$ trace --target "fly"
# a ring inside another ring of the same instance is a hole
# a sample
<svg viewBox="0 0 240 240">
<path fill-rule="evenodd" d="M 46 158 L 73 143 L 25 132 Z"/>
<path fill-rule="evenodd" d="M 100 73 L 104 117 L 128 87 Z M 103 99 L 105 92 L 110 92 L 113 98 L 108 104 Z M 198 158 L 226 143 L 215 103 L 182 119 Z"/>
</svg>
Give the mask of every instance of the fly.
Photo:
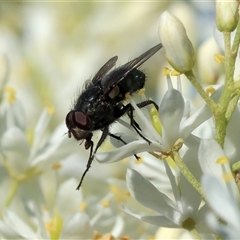
<svg viewBox="0 0 240 240">
<path fill-rule="evenodd" d="M 146 78 L 145 74 L 137 68 L 140 66 L 162 48 L 162 44 L 158 44 L 138 57 L 119 67 L 111 71 L 110 71 L 116 64 L 118 57 L 115 56 L 108 60 L 98 71 L 91 81 L 86 82 L 84 90 L 77 99 L 72 110 L 66 115 L 66 123 L 68 130 L 68 138 L 72 136 L 77 140 L 85 140 L 85 149 L 90 149 L 90 154 L 86 168 L 77 187 L 77 191 L 80 188 L 84 178 L 91 165 L 91 164 L 98 149 L 102 144 L 108 135 L 119 140 L 125 144 L 127 143 L 119 137 L 109 132 L 109 126 L 125 114 L 128 114 L 131 126 L 135 129 L 138 134 L 150 143 L 151 142 L 141 134 L 141 130 L 139 126 L 133 118 L 133 106 L 129 103 L 124 106 L 123 102 L 126 98 L 126 93 L 131 95 L 144 87 Z M 94 144 L 92 140 L 93 132 L 101 129 L 102 134 L 94 150 L 93 151 Z M 137 104 L 139 109 L 153 103 L 158 110 L 157 104 L 151 100 L 147 100 Z"/>
</svg>

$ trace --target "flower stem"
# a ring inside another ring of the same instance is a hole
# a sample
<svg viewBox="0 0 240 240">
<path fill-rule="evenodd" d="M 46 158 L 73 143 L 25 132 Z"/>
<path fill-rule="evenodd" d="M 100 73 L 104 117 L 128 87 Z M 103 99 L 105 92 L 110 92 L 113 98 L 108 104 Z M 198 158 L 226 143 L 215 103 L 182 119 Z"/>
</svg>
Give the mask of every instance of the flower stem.
<svg viewBox="0 0 240 240">
<path fill-rule="evenodd" d="M 235 59 L 236 56 L 232 55 L 231 48 L 231 37 L 230 33 L 226 32 L 223 33 L 224 38 L 225 48 L 225 70 L 226 74 L 224 87 L 220 98 L 219 101 L 217 110 L 214 112 L 215 122 L 215 137 L 216 141 L 220 144 L 221 147 L 223 147 L 226 134 L 226 129 L 229 121 L 232 115 L 233 111 L 228 111 L 229 105 L 230 102 L 232 98 L 232 94 L 231 87 L 233 83 L 233 78 Z"/>
<path fill-rule="evenodd" d="M 189 71 L 185 73 L 185 75 L 189 80 L 194 87 L 209 107 L 213 113 L 214 111 L 215 113 L 216 106 L 217 106 L 216 104 L 209 96 L 204 90 L 201 85 L 197 80 L 195 76 L 192 71 Z"/>
<path fill-rule="evenodd" d="M 172 157 L 174 160 L 176 165 L 177 165 L 181 172 L 185 177 L 191 184 L 199 193 L 202 197 L 204 200 L 205 198 L 204 193 L 201 185 L 198 181 L 193 175 L 185 164 L 177 151 L 172 151 Z"/>
</svg>

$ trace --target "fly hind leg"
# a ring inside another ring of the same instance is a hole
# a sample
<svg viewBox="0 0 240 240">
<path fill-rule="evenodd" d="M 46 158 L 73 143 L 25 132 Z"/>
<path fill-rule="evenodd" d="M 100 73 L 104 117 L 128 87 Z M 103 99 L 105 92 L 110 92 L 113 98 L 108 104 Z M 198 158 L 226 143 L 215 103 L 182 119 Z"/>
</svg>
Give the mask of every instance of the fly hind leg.
<svg viewBox="0 0 240 240">
<path fill-rule="evenodd" d="M 115 135 L 111 133 L 108 133 L 108 135 L 118 140 L 119 142 L 120 140 L 123 144 L 127 145 L 127 141 L 126 143 L 120 136 Z M 138 157 L 135 153 L 134 155 L 137 160 L 141 159 L 139 158 L 141 157 Z"/>
<path fill-rule="evenodd" d="M 138 123 L 134 120 L 133 113 L 134 109 L 130 102 L 129 104 L 128 103 L 125 107 L 124 105 L 121 109 L 116 109 L 117 116 L 116 117 L 118 118 L 127 113 L 130 119 L 130 123 L 131 125 L 140 136 L 150 144 L 152 142 L 146 138 L 141 132 L 141 129 Z M 153 104 L 156 108 L 158 111 L 158 105 L 152 100 L 147 100 L 137 104 L 138 107 L 141 108 L 142 108 L 148 105 Z"/>
</svg>

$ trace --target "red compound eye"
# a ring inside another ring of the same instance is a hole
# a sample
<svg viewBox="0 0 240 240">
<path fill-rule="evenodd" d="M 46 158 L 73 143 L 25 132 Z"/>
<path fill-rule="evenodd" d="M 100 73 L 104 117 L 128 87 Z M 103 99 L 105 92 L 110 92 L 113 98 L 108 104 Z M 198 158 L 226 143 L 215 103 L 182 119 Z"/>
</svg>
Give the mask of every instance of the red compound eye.
<svg viewBox="0 0 240 240">
<path fill-rule="evenodd" d="M 87 115 L 82 112 L 78 111 L 71 111 L 67 114 L 66 119 L 66 124 L 69 130 L 70 129 L 77 127 L 83 130 L 90 130 L 91 128 L 91 121 Z"/>
</svg>

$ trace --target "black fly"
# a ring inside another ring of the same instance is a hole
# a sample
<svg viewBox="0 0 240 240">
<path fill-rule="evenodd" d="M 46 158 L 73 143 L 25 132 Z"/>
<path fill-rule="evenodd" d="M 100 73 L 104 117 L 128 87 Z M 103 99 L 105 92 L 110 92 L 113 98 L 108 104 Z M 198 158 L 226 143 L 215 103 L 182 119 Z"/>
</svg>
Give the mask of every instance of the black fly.
<svg viewBox="0 0 240 240">
<path fill-rule="evenodd" d="M 133 118 L 133 108 L 131 104 L 124 105 L 122 101 L 126 99 L 126 94 L 131 94 L 143 88 L 145 84 L 145 74 L 137 68 L 141 65 L 158 51 L 161 49 L 162 45 L 158 44 L 133 60 L 115 69 L 108 73 L 114 66 L 118 58 L 117 55 L 113 57 L 103 65 L 93 78 L 92 81 L 86 84 L 86 88 L 77 99 L 73 108 L 66 116 L 66 123 L 68 130 L 68 136 L 71 137 L 73 135 L 76 140 L 85 140 L 85 149 L 90 149 L 90 154 L 86 168 L 83 174 L 77 189 L 79 189 L 85 176 L 91 165 L 95 154 L 108 135 L 125 143 L 120 137 L 110 133 L 109 130 L 109 126 L 126 113 L 128 114 L 132 126 L 137 132 L 141 136 L 150 143 L 140 132 L 140 128 Z M 93 132 L 97 130 L 101 130 L 102 134 L 98 142 L 94 151 L 93 150 L 94 144 L 92 140 Z M 148 100 L 138 104 L 139 109 L 153 103 L 158 108 L 154 101 Z"/>
</svg>

